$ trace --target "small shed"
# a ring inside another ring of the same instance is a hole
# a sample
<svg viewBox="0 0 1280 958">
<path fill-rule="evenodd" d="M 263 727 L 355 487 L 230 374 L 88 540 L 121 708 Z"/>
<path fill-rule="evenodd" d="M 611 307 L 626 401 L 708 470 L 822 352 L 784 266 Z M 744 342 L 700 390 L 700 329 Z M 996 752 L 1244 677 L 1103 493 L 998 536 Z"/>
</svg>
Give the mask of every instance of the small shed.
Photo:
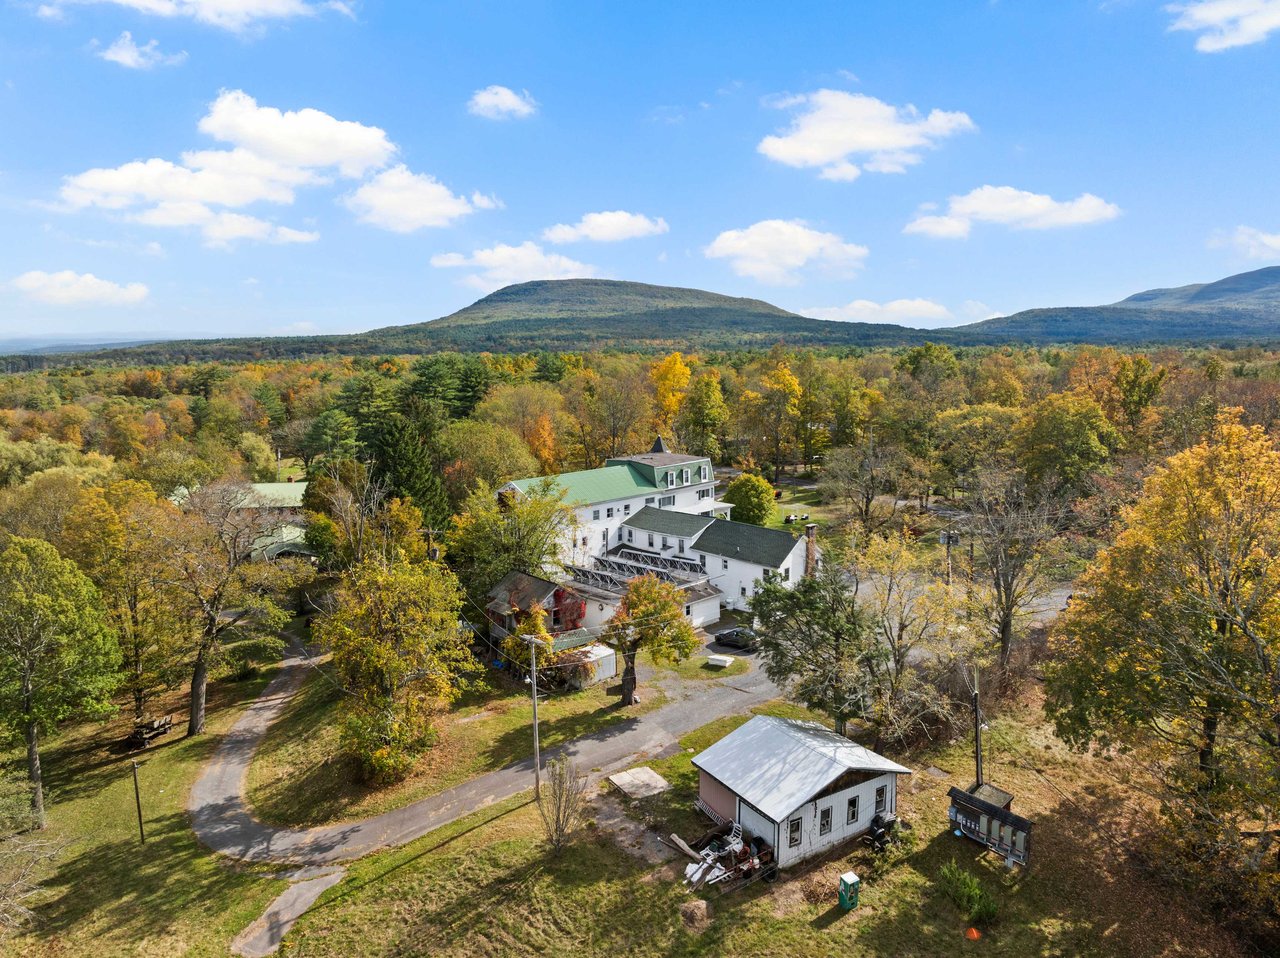
<svg viewBox="0 0 1280 958">
<path fill-rule="evenodd" d="M 951 803 L 947 816 L 962 834 L 1004 857 L 1009 865 L 1017 864 L 1026 865 L 1029 859 L 1031 844 L 1031 822 L 1011 811 L 1013 796 L 1004 790 L 985 782 L 974 783 L 966 792 L 952 786 L 948 793 Z"/>
<path fill-rule="evenodd" d="M 787 867 L 868 831 L 877 815 L 885 824 L 896 818 L 896 777 L 911 771 L 851 741 L 817 723 L 759 715 L 691 759 L 699 771 L 698 807 L 717 822 L 736 821 L 748 832 L 769 842 L 777 851 L 778 865 Z"/>
<path fill-rule="evenodd" d="M 614 649 L 601 644 L 592 644 L 580 647 L 578 654 L 583 664 L 591 669 L 590 678 L 575 675 L 569 682 L 570 687 L 580 689 L 614 679 L 618 674 L 616 653 Z"/>
</svg>

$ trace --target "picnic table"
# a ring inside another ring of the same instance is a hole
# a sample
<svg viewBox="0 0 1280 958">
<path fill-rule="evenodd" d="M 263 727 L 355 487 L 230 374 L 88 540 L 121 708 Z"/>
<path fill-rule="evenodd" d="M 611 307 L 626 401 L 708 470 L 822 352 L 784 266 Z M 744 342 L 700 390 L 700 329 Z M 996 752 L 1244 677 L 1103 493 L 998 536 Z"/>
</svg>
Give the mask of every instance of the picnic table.
<svg viewBox="0 0 1280 958">
<path fill-rule="evenodd" d="M 167 733 L 172 727 L 172 715 L 165 716 L 137 723 L 128 739 L 129 744 L 137 748 L 145 748 L 151 740 Z"/>
</svg>

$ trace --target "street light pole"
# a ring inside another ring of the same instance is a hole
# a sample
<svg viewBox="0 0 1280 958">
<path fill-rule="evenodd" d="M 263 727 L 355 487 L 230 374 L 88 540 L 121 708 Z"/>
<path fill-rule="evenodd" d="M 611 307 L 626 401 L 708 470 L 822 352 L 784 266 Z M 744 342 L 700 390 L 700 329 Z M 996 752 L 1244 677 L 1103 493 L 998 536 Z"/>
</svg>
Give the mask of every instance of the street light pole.
<svg viewBox="0 0 1280 958">
<path fill-rule="evenodd" d="M 535 800 L 540 800 L 540 751 L 538 713 L 537 670 L 536 650 L 541 641 L 535 636 L 527 636 L 526 641 L 530 644 L 531 652 L 531 683 L 533 718 L 534 750 Z"/>
</svg>

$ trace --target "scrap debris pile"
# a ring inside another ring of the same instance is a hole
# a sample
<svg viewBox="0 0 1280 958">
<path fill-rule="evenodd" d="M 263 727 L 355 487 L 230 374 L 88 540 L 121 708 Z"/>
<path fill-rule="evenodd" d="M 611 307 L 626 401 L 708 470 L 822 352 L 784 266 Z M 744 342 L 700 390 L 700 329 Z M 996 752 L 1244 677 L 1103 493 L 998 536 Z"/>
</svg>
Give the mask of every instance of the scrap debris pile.
<svg viewBox="0 0 1280 958">
<path fill-rule="evenodd" d="M 773 848 L 761 838 L 744 834 L 740 823 L 731 822 L 710 831 L 691 846 L 676 835 L 671 836 L 670 843 L 694 860 L 685 868 L 685 883 L 695 890 L 705 885 L 720 885 L 724 891 L 763 876 L 767 881 L 777 874 Z"/>
</svg>

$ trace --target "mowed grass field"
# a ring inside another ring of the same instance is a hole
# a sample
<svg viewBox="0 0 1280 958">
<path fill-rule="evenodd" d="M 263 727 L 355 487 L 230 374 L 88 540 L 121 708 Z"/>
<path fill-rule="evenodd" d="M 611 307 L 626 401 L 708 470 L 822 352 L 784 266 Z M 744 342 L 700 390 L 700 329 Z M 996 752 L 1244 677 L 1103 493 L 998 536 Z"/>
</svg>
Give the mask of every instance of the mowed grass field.
<svg viewBox="0 0 1280 958">
<path fill-rule="evenodd" d="M 271 677 L 273 669 L 250 680 L 213 682 L 209 690 L 207 733 L 193 739 L 185 738 L 185 695 L 175 692 L 157 709 L 174 713 L 174 730 L 140 753 L 125 754 L 116 748 L 133 726 L 128 714 L 108 722 L 77 725 L 50 740 L 42 754 L 47 785 L 48 829 L 40 837 L 62 847 L 55 859 L 38 872 L 44 891 L 28 902 L 36 914 L 36 923 L 15 939 L 0 941 L 0 954 L 36 958 L 102 958 L 119 955 L 160 956 L 225 956 L 230 940 L 257 917 L 286 884 L 272 877 L 274 869 L 246 866 L 221 858 L 200 846 L 190 828 L 185 805 L 191 785 L 223 734 Z M 139 842 L 131 763 L 138 760 L 146 843 Z"/>
<path fill-rule="evenodd" d="M 341 693 L 321 664 L 269 731 L 249 771 L 249 799 L 258 817 L 275 825 L 311 825 L 362 818 L 402 806 L 438 793 L 477 776 L 533 756 L 532 703 L 527 688 L 468 695 L 435 720 L 436 742 L 421 758 L 410 776 L 400 783 L 376 789 L 361 784 L 354 762 L 341 754 L 337 705 Z M 545 750 L 603 729 L 621 726 L 666 701 L 660 689 L 642 686 L 640 703 L 627 709 L 620 708 L 620 698 L 605 691 L 609 682 L 578 692 L 558 692 L 539 698 L 540 741 Z"/>
<path fill-rule="evenodd" d="M 1233 958 L 1253 954 L 1197 910 L 1191 894 L 1159 885 L 1102 835 L 1126 841 L 1134 793 L 1117 780 L 1116 770 L 1067 752 L 1040 722 L 1037 710 L 997 720 L 988 778 L 1015 793 L 1015 809 L 1035 820 L 1034 865 L 1014 871 L 947 829 L 945 792 L 951 784 L 969 784 L 968 744 L 958 741 L 906 759 L 917 769 L 935 763 L 945 777 L 919 773 L 902 783 L 899 814 L 911 827 L 906 842 L 881 860 L 859 846 L 784 875 L 776 885 L 757 884 L 724 896 L 705 891 L 712 915 L 705 927 L 685 925 L 679 907 L 693 898 L 680 884 L 682 859 L 656 867 L 624 851 L 605 828 L 588 826 L 558 858 L 546 853 L 536 809 L 521 798 L 490 807 L 400 850 L 360 862 L 301 921 L 284 943 L 289 955 L 598 956 L 894 956 L 1096 956 L 1100 958 Z M 630 810 L 659 829 L 691 835 L 706 825 L 682 810 L 697 785 L 689 757 L 746 719 L 730 716 L 686 737 L 675 756 L 652 763 L 674 784 L 672 793 Z M 937 885 L 938 870 L 952 859 L 981 877 L 999 900 L 1000 915 L 978 942 L 965 939 L 967 922 Z M 859 909 L 846 914 L 836 905 L 836 878 L 850 868 L 864 877 Z"/>
</svg>

